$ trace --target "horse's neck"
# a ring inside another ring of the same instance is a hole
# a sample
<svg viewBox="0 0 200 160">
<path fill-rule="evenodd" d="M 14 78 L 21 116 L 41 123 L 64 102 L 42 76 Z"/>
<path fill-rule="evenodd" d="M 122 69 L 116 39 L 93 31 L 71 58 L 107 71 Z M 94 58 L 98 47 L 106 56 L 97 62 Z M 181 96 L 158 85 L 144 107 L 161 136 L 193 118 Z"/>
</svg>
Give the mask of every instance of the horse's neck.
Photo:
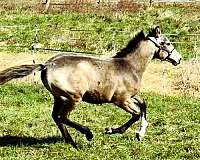
<svg viewBox="0 0 200 160">
<path fill-rule="evenodd" d="M 138 74 L 139 76 L 140 74 L 141 78 L 146 68 L 150 61 L 153 57 L 153 54 L 155 50 L 155 47 L 148 41 L 142 41 L 138 46 L 138 48 L 133 52 L 135 53 L 130 53 L 127 57 L 127 58 L 134 68 Z"/>
</svg>

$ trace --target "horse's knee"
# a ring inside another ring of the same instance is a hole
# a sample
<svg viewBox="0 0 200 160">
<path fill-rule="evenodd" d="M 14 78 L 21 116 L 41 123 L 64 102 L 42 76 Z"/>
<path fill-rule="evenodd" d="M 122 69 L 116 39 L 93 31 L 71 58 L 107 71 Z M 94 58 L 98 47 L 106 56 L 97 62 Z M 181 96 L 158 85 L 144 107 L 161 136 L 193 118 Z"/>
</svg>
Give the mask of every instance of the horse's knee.
<svg viewBox="0 0 200 160">
<path fill-rule="evenodd" d="M 133 115 L 135 115 L 136 116 L 141 114 L 141 111 L 140 106 L 131 99 L 128 100 L 124 102 L 124 106 L 125 110 L 132 114 Z"/>
<path fill-rule="evenodd" d="M 134 103 L 140 108 L 141 112 L 146 112 L 146 108 L 147 108 L 145 101 L 140 97 L 139 96 L 135 96 L 134 98 L 133 96 Z"/>
</svg>

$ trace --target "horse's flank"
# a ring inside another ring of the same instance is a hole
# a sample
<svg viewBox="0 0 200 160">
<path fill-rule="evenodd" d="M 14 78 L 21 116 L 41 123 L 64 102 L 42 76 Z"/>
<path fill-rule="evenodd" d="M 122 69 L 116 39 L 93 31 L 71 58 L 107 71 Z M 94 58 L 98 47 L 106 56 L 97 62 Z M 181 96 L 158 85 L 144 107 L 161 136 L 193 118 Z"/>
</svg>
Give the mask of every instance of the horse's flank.
<svg viewBox="0 0 200 160">
<path fill-rule="evenodd" d="M 47 70 L 48 82 L 52 92 L 58 96 L 64 96 L 59 93 L 70 93 L 65 97 L 71 97 L 68 95 L 72 95 L 76 97 L 83 97 L 83 100 L 88 102 L 97 103 L 111 102 L 115 92 L 117 91 L 122 92 L 126 88 L 128 92 L 133 92 L 130 94 L 134 94 L 133 91 L 135 92 L 139 86 L 140 82 L 140 77 L 134 72 L 132 67 L 128 60 L 124 58 L 111 58 L 105 59 L 86 57 L 74 56 L 70 56 L 64 55 L 66 56 L 57 57 L 48 62 L 46 66 L 48 68 Z M 124 86 L 120 86 L 123 84 Z M 62 87 L 62 91 L 60 90 Z"/>
</svg>

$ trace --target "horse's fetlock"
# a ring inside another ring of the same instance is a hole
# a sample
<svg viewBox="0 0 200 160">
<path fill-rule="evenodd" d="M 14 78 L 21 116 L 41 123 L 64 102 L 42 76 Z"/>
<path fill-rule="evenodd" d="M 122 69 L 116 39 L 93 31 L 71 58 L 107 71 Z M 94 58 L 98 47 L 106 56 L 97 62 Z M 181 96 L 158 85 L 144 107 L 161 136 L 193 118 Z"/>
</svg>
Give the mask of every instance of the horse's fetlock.
<svg viewBox="0 0 200 160">
<path fill-rule="evenodd" d="M 85 127 L 83 131 L 83 134 L 85 134 L 87 140 L 90 141 L 93 139 L 93 135 L 89 128 L 87 127 Z"/>
<path fill-rule="evenodd" d="M 148 122 L 146 120 L 142 122 L 144 123 L 141 124 L 141 127 L 147 127 L 148 126 Z"/>
<path fill-rule="evenodd" d="M 83 134 L 87 135 L 88 134 L 92 134 L 92 133 L 88 127 L 84 127 L 82 131 Z"/>
<path fill-rule="evenodd" d="M 86 138 L 88 141 L 92 141 L 93 137 L 93 135 L 91 131 L 90 133 L 86 134 Z"/>
<path fill-rule="evenodd" d="M 121 134 L 125 132 L 126 130 L 125 126 L 124 128 L 123 126 L 120 130 L 120 132 Z"/>
<path fill-rule="evenodd" d="M 108 134 L 112 134 L 113 132 L 112 133 L 112 128 L 110 127 L 106 128 L 105 129 L 105 133 Z"/>
</svg>

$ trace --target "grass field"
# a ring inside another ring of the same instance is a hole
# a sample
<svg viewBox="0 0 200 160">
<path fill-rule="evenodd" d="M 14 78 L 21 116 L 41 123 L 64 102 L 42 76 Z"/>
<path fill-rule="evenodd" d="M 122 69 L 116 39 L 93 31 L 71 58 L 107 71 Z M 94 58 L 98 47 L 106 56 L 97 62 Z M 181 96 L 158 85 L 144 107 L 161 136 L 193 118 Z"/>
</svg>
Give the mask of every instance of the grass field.
<svg viewBox="0 0 200 160">
<path fill-rule="evenodd" d="M 176 34 L 174 35 L 168 36 L 171 41 L 182 42 L 189 42 L 186 44 L 175 44 L 176 48 L 181 52 L 184 58 L 189 58 L 194 57 L 197 49 L 199 52 L 198 43 L 195 51 L 194 46 L 194 42 L 197 41 L 195 36 L 187 36 L 187 34 L 200 33 L 199 22 L 199 5 L 195 6 L 182 6 L 171 5 L 169 6 L 164 6 L 139 10 L 134 12 L 125 13 L 121 12 L 107 13 L 96 12 L 84 13 L 71 12 L 67 11 L 42 13 L 38 11 L 34 11 L 28 8 L 15 10 L 4 10 L 0 8 L 0 23 L 2 26 L 0 29 L 0 51 L 6 51 L 10 53 L 18 53 L 26 51 L 31 48 L 32 44 L 38 43 L 42 44 L 43 48 L 63 50 L 84 51 L 92 52 L 95 54 L 106 54 L 116 52 L 126 45 L 131 38 L 139 31 L 143 30 L 148 34 L 148 29 L 154 25 L 160 25 L 164 34 Z M 10 26 L 17 26 L 15 27 L 8 27 Z"/>
<path fill-rule="evenodd" d="M 44 88 L 39 85 L 15 84 L 9 84 L 0 87 L 0 96 L 0 159 L 18 159 L 22 160 L 33 159 L 85 159 L 89 160 L 118 159 L 171 159 L 190 159 L 192 160 L 200 158 L 199 134 L 200 120 L 199 109 L 200 101 L 194 98 L 184 97 L 163 96 L 152 93 L 142 93 L 142 95 L 148 103 L 148 117 L 149 125 L 146 137 L 140 143 L 135 139 L 135 133 L 139 127 L 139 122 L 122 135 L 108 135 L 104 134 L 104 128 L 110 126 L 116 126 L 121 124 L 128 120 L 130 116 L 120 109 L 109 104 L 99 105 L 95 105 L 83 103 L 71 114 L 71 119 L 88 126 L 92 131 L 94 135 L 93 143 L 89 144 L 83 135 L 70 128 L 69 129 L 73 137 L 80 145 L 80 150 L 75 150 L 71 145 L 65 144 L 58 130 L 51 117 L 52 102 L 52 98 Z"/>
<path fill-rule="evenodd" d="M 145 74 L 143 86 L 146 90 L 142 88 L 142 95 L 146 101 L 148 106 L 148 117 L 149 125 L 146 136 L 140 143 L 135 139 L 135 134 L 139 127 L 139 122 L 121 135 L 108 135 L 104 134 L 104 128 L 112 126 L 119 126 L 128 120 L 130 116 L 122 110 L 110 104 L 96 105 L 85 103 L 80 104 L 71 115 L 71 119 L 82 124 L 89 126 L 94 135 L 93 143 L 89 144 L 84 136 L 73 129 L 69 128 L 69 130 L 75 140 L 80 146 L 79 150 L 74 149 L 71 145 L 65 144 L 57 127 L 51 117 L 51 113 L 53 101 L 49 93 L 38 83 L 27 83 L 26 79 L 19 80 L 0 86 L 0 160 L 21 160 L 36 159 L 40 160 L 47 159 L 64 160 L 130 160 L 134 159 L 147 160 L 152 159 L 173 160 L 200 159 L 200 117 L 199 110 L 200 103 L 199 98 L 200 85 L 199 81 L 200 69 L 200 64 L 189 60 L 195 57 L 198 61 L 200 49 L 199 44 L 195 36 L 187 36 L 187 34 L 200 33 L 200 14 L 199 9 L 200 5 L 160 5 L 148 8 L 129 8 L 129 12 L 117 12 L 97 10 L 93 12 L 85 12 L 82 10 L 70 11 L 65 8 L 50 8 L 50 12 L 44 13 L 41 10 L 41 6 L 35 5 L 34 1 L 30 1 L 31 7 L 27 5 L 20 0 L 1 0 L 0 5 L 0 52 L 1 56 L 0 63 L 0 70 L 12 65 L 17 65 L 27 63 L 32 63 L 33 58 L 37 63 L 44 62 L 54 54 L 51 52 L 34 52 L 29 50 L 32 45 L 36 43 L 42 44 L 44 48 L 79 51 L 89 51 L 95 54 L 112 54 L 116 52 L 126 45 L 129 40 L 141 29 L 148 33 L 148 28 L 154 25 L 160 25 L 166 35 L 167 33 L 178 34 L 169 36 L 170 40 L 174 41 L 189 42 L 186 44 L 175 44 L 176 49 L 183 55 L 185 61 L 180 66 L 176 68 L 155 62 Z M 168 92 L 171 86 L 174 92 Z M 165 84 L 165 90 L 160 86 Z M 196 44 L 196 49 L 194 46 L 194 41 Z"/>
</svg>

